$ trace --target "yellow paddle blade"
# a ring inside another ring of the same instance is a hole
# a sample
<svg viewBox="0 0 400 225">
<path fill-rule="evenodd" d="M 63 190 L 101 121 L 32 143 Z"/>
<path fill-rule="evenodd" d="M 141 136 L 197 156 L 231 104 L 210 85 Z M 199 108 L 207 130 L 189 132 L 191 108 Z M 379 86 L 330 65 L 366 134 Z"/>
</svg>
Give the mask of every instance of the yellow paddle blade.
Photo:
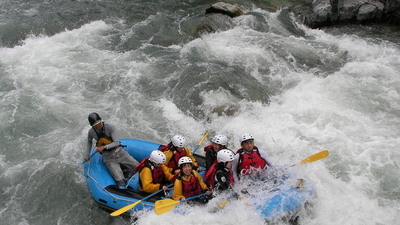
<svg viewBox="0 0 400 225">
<path fill-rule="evenodd" d="M 160 215 L 164 213 L 168 212 L 173 209 L 176 205 L 180 203 L 182 201 L 178 201 L 170 199 L 162 199 L 164 200 L 159 200 L 155 202 L 154 209 L 155 213 L 158 215 Z"/>
<path fill-rule="evenodd" d="M 301 162 L 295 164 L 297 165 L 298 164 L 302 164 L 309 163 L 328 157 L 329 155 L 329 154 L 328 150 L 325 150 L 310 156 L 302 160 Z"/>
<path fill-rule="evenodd" d="M 118 216 L 124 213 L 134 207 L 142 201 L 143 200 L 140 200 L 134 203 L 121 208 L 117 210 L 110 214 L 110 215 L 116 217 L 114 216 Z"/>
<path fill-rule="evenodd" d="M 210 131 L 207 131 L 201 140 L 198 145 L 201 145 L 207 137 L 209 135 Z"/>
<path fill-rule="evenodd" d="M 219 206 L 220 209 L 224 208 L 224 207 L 228 201 L 228 199 L 225 199 Z"/>
</svg>

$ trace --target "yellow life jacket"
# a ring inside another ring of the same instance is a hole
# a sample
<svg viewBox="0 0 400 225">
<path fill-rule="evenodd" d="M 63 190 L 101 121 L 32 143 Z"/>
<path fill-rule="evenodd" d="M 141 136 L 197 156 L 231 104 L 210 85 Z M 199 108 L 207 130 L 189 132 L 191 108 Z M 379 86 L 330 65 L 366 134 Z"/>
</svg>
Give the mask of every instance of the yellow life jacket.
<svg viewBox="0 0 400 225">
<path fill-rule="evenodd" d="M 105 137 L 100 138 L 97 142 L 96 145 L 98 147 L 110 144 L 112 143 L 112 141 Z"/>
</svg>

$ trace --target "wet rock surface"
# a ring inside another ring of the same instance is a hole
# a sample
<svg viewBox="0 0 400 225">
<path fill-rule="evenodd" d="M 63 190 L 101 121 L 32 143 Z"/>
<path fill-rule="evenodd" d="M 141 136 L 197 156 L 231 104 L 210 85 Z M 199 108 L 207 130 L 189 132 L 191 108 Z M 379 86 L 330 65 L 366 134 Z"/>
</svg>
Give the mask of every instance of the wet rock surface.
<svg viewBox="0 0 400 225">
<path fill-rule="evenodd" d="M 384 23 L 394 25 L 400 25 L 400 0 L 304 0 L 302 1 L 294 1 L 289 4 L 282 5 L 283 8 L 288 9 L 293 12 L 300 21 L 311 28 L 325 27 L 340 24 L 356 24 L 379 23 Z M 244 6 L 222 2 L 218 2 L 206 9 L 206 15 L 211 16 L 209 15 L 221 14 L 231 18 L 246 14 L 246 9 Z"/>
</svg>

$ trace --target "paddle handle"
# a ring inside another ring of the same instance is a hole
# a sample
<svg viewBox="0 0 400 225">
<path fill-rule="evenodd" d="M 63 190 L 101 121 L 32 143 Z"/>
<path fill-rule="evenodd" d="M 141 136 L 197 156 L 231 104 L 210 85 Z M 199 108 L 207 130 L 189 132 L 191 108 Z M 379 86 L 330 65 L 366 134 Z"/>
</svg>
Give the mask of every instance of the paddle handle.
<svg viewBox="0 0 400 225">
<path fill-rule="evenodd" d="M 85 160 L 81 163 L 83 164 L 89 161 L 92 156 L 98 152 L 96 151 L 95 151 L 88 157 L 88 161 Z"/>
<path fill-rule="evenodd" d="M 193 155 L 198 149 L 207 137 L 209 135 L 210 131 L 207 131 L 196 147 L 192 152 Z"/>
</svg>

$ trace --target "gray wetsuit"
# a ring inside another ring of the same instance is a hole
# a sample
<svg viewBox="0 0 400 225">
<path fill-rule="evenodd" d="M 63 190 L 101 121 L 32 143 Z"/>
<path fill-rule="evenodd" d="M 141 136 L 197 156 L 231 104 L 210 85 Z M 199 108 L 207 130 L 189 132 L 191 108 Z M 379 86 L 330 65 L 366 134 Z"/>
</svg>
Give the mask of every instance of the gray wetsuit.
<svg viewBox="0 0 400 225">
<path fill-rule="evenodd" d="M 135 168 L 138 164 L 138 161 L 131 156 L 119 145 L 119 139 L 114 125 L 104 122 L 101 129 L 95 131 L 93 127 L 88 131 L 87 149 L 89 153 L 93 145 L 93 138 L 97 141 L 102 137 L 106 137 L 112 140 L 112 143 L 106 145 L 107 149 L 102 151 L 103 160 L 112 176 L 116 181 L 119 186 L 126 186 L 126 179 L 131 177 L 135 172 Z M 125 177 L 121 166 L 122 166 L 129 171 Z"/>
</svg>

